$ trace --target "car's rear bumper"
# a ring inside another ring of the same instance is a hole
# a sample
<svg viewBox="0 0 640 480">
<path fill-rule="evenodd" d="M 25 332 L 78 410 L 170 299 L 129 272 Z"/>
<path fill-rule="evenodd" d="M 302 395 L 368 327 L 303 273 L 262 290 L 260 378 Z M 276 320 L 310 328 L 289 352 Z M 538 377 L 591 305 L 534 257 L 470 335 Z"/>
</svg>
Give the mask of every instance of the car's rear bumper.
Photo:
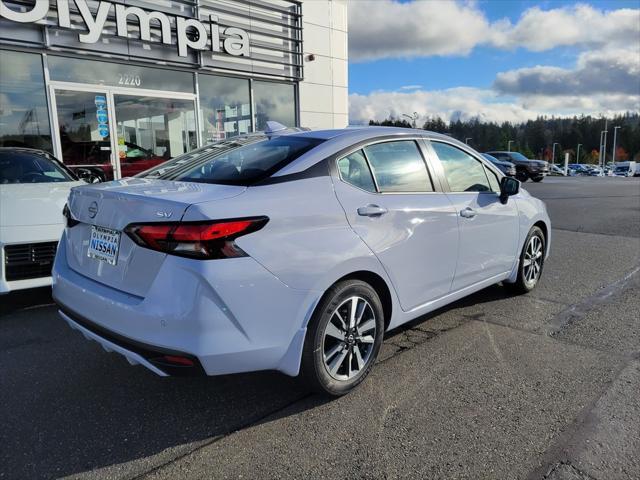
<svg viewBox="0 0 640 480">
<path fill-rule="evenodd" d="M 118 351 L 112 344 L 124 350 L 123 354 L 148 367 L 137 355 L 150 364 L 154 354 L 169 351 L 181 356 L 197 359 L 204 373 L 214 375 L 273 369 L 297 376 L 307 320 L 321 294 L 289 288 L 252 258 L 206 261 L 167 256 L 145 296 L 139 297 L 115 289 L 83 276 L 70 268 L 66 260 L 66 242 L 63 235 L 53 269 L 53 297 L 69 321 L 91 332 L 94 340 L 107 342 L 110 349 Z"/>
<path fill-rule="evenodd" d="M 159 348 L 135 341 L 109 331 L 91 322 L 84 318 L 61 307 L 59 311 L 60 316 L 68 323 L 70 327 L 81 332 L 86 338 L 97 342 L 108 352 L 115 352 L 123 355 L 131 365 L 141 364 L 160 376 L 195 376 L 206 375 L 197 358 L 183 352 Z M 192 365 L 169 363 L 168 358 L 175 357 L 190 361 Z"/>
</svg>

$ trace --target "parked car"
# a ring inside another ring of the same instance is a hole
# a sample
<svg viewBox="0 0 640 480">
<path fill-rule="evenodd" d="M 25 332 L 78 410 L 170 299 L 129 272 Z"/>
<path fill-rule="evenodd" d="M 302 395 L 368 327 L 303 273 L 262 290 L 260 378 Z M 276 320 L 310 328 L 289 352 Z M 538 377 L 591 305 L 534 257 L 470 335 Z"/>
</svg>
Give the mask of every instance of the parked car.
<svg viewBox="0 0 640 480">
<path fill-rule="evenodd" d="M 589 171 L 586 167 L 581 164 L 569 164 L 568 167 L 569 174 L 570 176 L 583 175 L 588 175 Z"/>
<path fill-rule="evenodd" d="M 503 151 L 491 151 L 486 153 L 500 160 L 508 161 L 514 164 L 516 168 L 516 178 L 524 183 L 528 179 L 538 182 L 542 181 L 545 176 L 549 174 L 549 166 L 548 162 L 541 160 L 530 160 L 519 152 Z"/>
<path fill-rule="evenodd" d="M 554 176 L 565 176 L 565 174 L 564 169 L 557 165 L 553 164 L 550 167 L 549 175 Z"/>
<path fill-rule="evenodd" d="M 492 163 L 504 174 L 511 177 L 516 177 L 516 168 L 514 164 L 510 162 L 502 160 L 499 160 L 491 155 L 486 153 L 481 154 L 488 160 Z"/>
<path fill-rule="evenodd" d="M 618 165 L 614 168 L 613 172 L 613 176 L 625 176 L 623 177 L 629 176 L 630 169 L 629 165 Z"/>
<path fill-rule="evenodd" d="M 109 141 L 97 141 L 75 142 L 68 141 L 65 145 L 63 156 L 65 163 L 69 168 L 76 172 L 80 169 L 85 172 L 87 183 L 95 183 L 114 179 L 113 167 L 111 161 L 111 145 Z M 122 156 L 120 160 L 121 177 L 130 177 L 156 166 L 166 161 L 169 157 L 155 155 L 152 151 L 129 142 L 125 142 Z"/>
<path fill-rule="evenodd" d="M 0 295 L 16 290 L 51 285 L 51 270 L 58 241 L 62 233 L 65 221 L 62 212 L 71 188 L 84 184 L 75 175 L 48 153 L 43 151 L 20 148 L 0 148 Z"/>
<path fill-rule="evenodd" d="M 616 163 L 614 170 L 614 175 L 619 176 L 624 172 L 624 175 L 629 177 L 640 176 L 640 162 L 632 161 L 625 161 Z"/>
<path fill-rule="evenodd" d="M 242 136 L 207 146 L 172 160 L 135 178 L 73 188 L 67 210 L 67 223 L 55 261 L 53 295 L 67 324 L 99 343 L 160 375 L 214 375 L 273 369 L 294 376 L 301 372 L 313 389 L 332 395 L 344 395 L 366 377 L 379 353 L 384 332 L 500 281 L 513 292 L 526 293 L 538 284 L 550 243 L 550 222 L 543 202 L 533 197 L 473 149 L 447 136 L 409 129 L 370 127 L 293 133 L 271 124 L 268 133 Z"/>
</svg>

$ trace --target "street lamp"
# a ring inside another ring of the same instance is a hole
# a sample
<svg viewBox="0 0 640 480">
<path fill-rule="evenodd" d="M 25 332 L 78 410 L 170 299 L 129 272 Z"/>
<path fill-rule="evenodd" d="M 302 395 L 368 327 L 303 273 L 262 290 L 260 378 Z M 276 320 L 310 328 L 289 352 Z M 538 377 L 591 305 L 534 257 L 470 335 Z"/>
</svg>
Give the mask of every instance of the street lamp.
<svg viewBox="0 0 640 480">
<path fill-rule="evenodd" d="M 555 163 L 555 149 L 556 145 L 560 145 L 559 143 L 555 142 L 554 141 L 552 148 L 552 165 L 556 164 Z"/>
<path fill-rule="evenodd" d="M 465 144 L 469 145 L 468 144 L 468 141 L 472 139 L 472 137 L 469 137 L 465 138 Z"/>
<path fill-rule="evenodd" d="M 511 151 L 510 148 L 511 143 L 515 143 L 514 142 L 513 140 L 509 140 L 508 143 L 508 151 Z"/>
<path fill-rule="evenodd" d="M 600 140 L 599 161 L 599 166 L 603 166 L 606 160 L 605 156 L 606 152 L 606 136 L 607 130 L 603 130 L 600 134 Z M 603 139 L 604 137 L 604 141 L 603 143 Z"/>
<path fill-rule="evenodd" d="M 411 115 L 405 114 L 401 114 L 405 117 L 409 118 L 412 122 L 413 129 L 414 128 L 416 128 L 416 122 L 419 116 L 417 112 L 413 112 L 413 114 Z"/>
<path fill-rule="evenodd" d="M 575 163 L 579 163 L 579 155 L 581 143 L 580 142 L 577 146 L 576 154 Z"/>
<path fill-rule="evenodd" d="M 614 135 L 612 153 L 612 163 L 615 164 L 616 149 L 617 131 L 617 130 L 621 128 L 620 126 L 615 126 L 614 129 Z"/>
</svg>

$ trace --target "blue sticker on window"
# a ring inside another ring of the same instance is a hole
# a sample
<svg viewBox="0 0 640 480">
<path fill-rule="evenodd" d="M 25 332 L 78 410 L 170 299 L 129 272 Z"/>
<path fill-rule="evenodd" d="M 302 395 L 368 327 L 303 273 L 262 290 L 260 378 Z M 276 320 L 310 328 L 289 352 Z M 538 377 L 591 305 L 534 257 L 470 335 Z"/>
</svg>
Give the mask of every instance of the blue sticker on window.
<svg viewBox="0 0 640 480">
<path fill-rule="evenodd" d="M 106 97 L 102 95 L 95 95 L 96 114 L 96 118 L 98 122 L 98 133 L 103 139 L 109 137 L 108 116 Z"/>
</svg>

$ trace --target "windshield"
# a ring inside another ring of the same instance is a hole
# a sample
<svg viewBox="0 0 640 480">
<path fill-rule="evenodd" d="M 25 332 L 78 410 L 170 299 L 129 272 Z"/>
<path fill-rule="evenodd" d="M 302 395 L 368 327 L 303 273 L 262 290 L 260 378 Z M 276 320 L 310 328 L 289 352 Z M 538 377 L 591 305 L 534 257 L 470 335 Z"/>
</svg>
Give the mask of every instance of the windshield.
<svg viewBox="0 0 640 480">
<path fill-rule="evenodd" d="M 529 159 L 522 154 L 518 152 L 510 152 L 509 154 L 512 159 L 522 161 L 528 161 Z"/>
<path fill-rule="evenodd" d="M 192 182 L 237 185 L 251 185 L 269 176 L 324 141 L 320 139 L 287 135 L 271 138 L 261 135 L 256 135 L 215 143 L 176 158 L 139 175 L 145 177 Z"/>
<path fill-rule="evenodd" d="M 16 150 L 0 151 L 0 184 L 48 183 L 57 182 L 67 182 L 76 180 L 75 176 L 67 169 L 56 161 L 42 154 L 32 152 Z"/>
</svg>

